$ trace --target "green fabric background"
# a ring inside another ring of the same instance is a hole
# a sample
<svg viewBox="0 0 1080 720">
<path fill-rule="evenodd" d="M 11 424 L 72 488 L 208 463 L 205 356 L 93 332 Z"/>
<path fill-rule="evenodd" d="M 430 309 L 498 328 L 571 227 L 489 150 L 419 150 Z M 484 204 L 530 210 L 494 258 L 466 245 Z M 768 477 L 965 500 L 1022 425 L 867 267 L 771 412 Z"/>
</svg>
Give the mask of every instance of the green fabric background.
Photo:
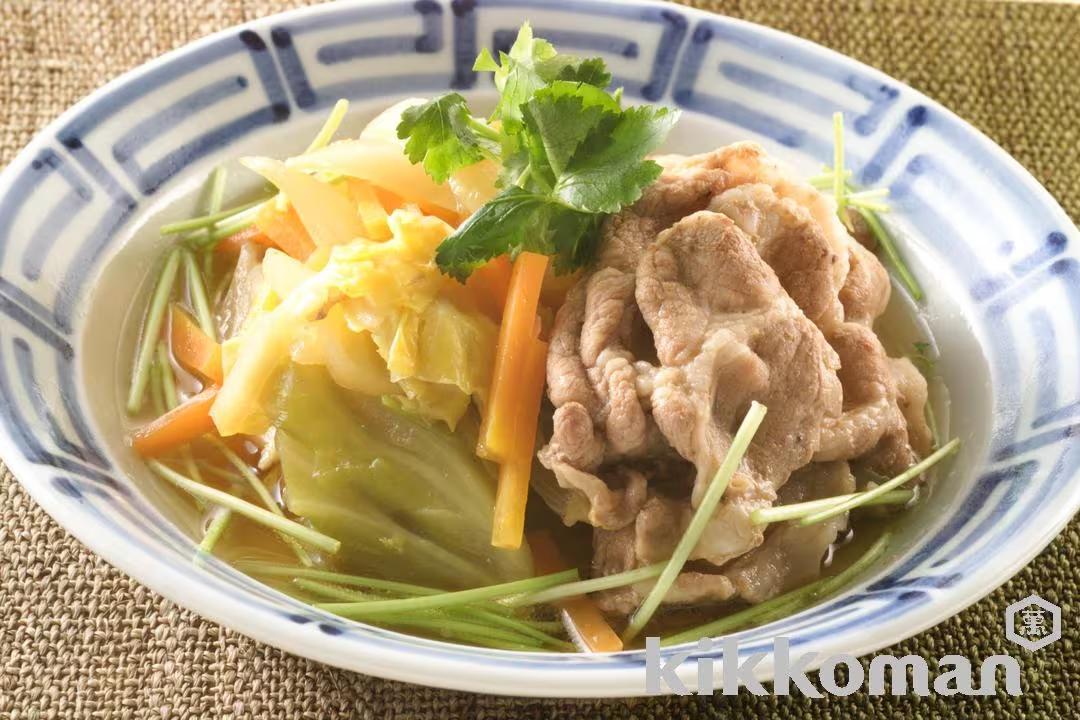
<svg viewBox="0 0 1080 720">
<path fill-rule="evenodd" d="M 1077 718 L 1080 663 L 1075 605 L 1080 527 L 1076 521 L 1018 577 L 959 615 L 889 650 L 896 655 L 914 652 L 933 659 L 952 652 L 978 659 L 997 652 L 1014 652 L 1024 668 L 1022 697 L 960 698 L 756 698 L 748 695 L 590 702 L 515 700 L 428 689 L 360 676 L 287 655 L 194 616 L 121 575 L 64 532 L 34 504 L 6 470 L 1 471 L 0 496 L 0 717 L 9 718 L 548 718 L 862 717 Z M 702 7 L 766 24 L 818 41 L 879 68 L 933 96 L 994 138 L 1044 183 L 1075 220 L 1080 216 L 1080 5 L 939 0 L 814 2 L 810 0 L 697 2 Z M 32 135 L 80 97 L 125 70 L 212 31 L 305 2 L 285 0 L 80 0 L 0 0 L 0 161 L 7 163 Z M 1025 652 L 1004 641 L 1003 608 L 1033 591 L 1064 607 L 1064 639 L 1036 653 Z"/>
</svg>

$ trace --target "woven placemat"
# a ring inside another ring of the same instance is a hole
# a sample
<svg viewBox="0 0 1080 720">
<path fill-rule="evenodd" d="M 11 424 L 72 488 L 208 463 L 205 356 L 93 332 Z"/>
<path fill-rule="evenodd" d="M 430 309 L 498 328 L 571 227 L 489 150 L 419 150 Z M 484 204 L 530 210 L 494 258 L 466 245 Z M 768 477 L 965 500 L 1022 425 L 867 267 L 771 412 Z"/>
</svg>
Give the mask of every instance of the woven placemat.
<svg viewBox="0 0 1080 720">
<path fill-rule="evenodd" d="M 1080 666 L 1074 598 L 1079 588 L 1077 563 L 1080 529 L 1077 521 L 1013 581 L 958 616 L 889 650 L 894 654 L 917 653 L 933 660 L 951 652 L 977 659 L 1002 651 L 1017 654 L 1023 666 L 1023 697 L 955 698 L 757 698 L 752 696 L 583 702 L 518 700 L 440 691 L 365 677 L 287 655 L 190 614 L 130 580 L 93 555 L 45 515 L 0 464 L 0 716 L 7 718 L 519 718 L 682 718 L 742 716 L 848 717 L 1075 717 Z M 1024 164 L 1060 200 L 1075 221 L 1080 215 L 1080 5 L 924 0 L 906 2 L 779 0 L 735 0 L 697 4 L 802 35 L 865 61 L 935 97 L 989 134 Z M 32 135 L 80 97 L 125 70 L 214 30 L 304 3 L 286 0 L 0 0 L 0 162 L 7 163 Z M 1064 607 L 1065 639 L 1032 655 L 1003 640 L 1003 608 L 1033 591 Z"/>
</svg>

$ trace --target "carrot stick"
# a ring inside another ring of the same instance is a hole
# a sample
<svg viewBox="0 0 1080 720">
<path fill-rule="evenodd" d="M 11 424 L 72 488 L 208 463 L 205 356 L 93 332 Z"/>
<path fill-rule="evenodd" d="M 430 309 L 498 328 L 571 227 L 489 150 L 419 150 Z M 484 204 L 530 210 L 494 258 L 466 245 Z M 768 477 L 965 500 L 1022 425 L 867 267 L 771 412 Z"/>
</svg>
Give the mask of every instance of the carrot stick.
<svg viewBox="0 0 1080 720">
<path fill-rule="evenodd" d="M 607 622 L 598 608 L 586 595 L 561 599 L 554 603 L 563 611 L 585 645 L 591 652 L 617 652 L 623 650 L 623 643 Z M 534 570 L 537 575 L 544 575 L 565 570 L 567 566 L 550 534 L 544 530 L 529 534 L 529 543 L 534 563 Z"/>
<path fill-rule="evenodd" d="M 186 312 L 173 303 L 170 309 L 170 345 L 174 357 L 184 368 L 197 374 L 213 384 L 220 385 L 223 380 L 221 345 L 209 337 L 202 330 Z"/>
<path fill-rule="evenodd" d="M 305 261 L 314 249 L 315 245 L 295 209 L 290 205 L 283 211 L 278 209 L 276 203 L 268 202 L 263 206 L 255 217 L 254 224 L 276 247 L 297 260 Z"/>
<path fill-rule="evenodd" d="M 536 337 L 536 317 L 540 294 L 549 258 L 543 255 L 523 251 L 514 262 L 504 308 L 497 345 L 490 399 L 482 424 L 477 452 L 481 457 L 498 462 L 506 460 L 514 447 L 516 414 L 523 404 L 523 394 L 527 392 L 525 384 L 521 382 L 521 376 Z M 534 433 L 529 436 L 529 442 L 533 441 Z"/>
<path fill-rule="evenodd" d="M 523 537 L 525 514 L 541 400 L 544 384 L 548 344 L 534 338 L 518 381 L 519 401 L 515 408 L 516 413 L 513 419 L 513 442 L 510 452 L 500 467 L 493 520 L 492 543 L 496 547 L 514 549 L 520 547 Z"/>
<path fill-rule="evenodd" d="M 159 417 L 147 425 L 135 431 L 132 436 L 132 447 L 140 454 L 146 457 L 158 456 L 187 443 L 216 429 L 209 413 L 219 390 L 215 387 L 210 387 Z"/>
</svg>

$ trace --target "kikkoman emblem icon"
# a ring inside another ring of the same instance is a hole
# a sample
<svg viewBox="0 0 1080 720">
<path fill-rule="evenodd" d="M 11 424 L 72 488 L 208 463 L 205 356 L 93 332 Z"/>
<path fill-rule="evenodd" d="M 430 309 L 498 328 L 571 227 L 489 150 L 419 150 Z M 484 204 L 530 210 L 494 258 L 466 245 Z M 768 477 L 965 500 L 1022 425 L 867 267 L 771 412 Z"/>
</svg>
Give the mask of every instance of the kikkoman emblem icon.
<svg viewBox="0 0 1080 720">
<path fill-rule="evenodd" d="M 1061 638 L 1061 611 L 1060 607 L 1043 599 L 1037 595 L 1033 594 L 1008 606 L 1005 613 L 1006 637 L 1011 641 L 1030 651 L 1036 651 Z"/>
</svg>

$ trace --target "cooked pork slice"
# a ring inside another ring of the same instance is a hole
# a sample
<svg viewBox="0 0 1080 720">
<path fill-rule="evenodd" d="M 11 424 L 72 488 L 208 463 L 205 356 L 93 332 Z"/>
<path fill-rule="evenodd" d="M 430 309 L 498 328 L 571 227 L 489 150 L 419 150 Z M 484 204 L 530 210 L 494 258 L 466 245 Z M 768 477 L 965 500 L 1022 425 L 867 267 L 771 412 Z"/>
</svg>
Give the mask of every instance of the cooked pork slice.
<svg viewBox="0 0 1080 720">
<path fill-rule="evenodd" d="M 559 505 L 563 505 L 560 513 L 564 522 L 569 525 L 579 521 L 585 521 L 597 528 L 612 529 L 622 528 L 633 522 L 645 502 L 647 483 L 643 473 L 629 468 L 617 467 L 604 473 L 604 479 L 566 463 L 554 462 L 550 467 L 560 488 L 566 492 L 562 494 L 564 499 L 546 500 L 550 506 L 559 511 Z"/>
<path fill-rule="evenodd" d="M 924 394 L 913 384 L 907 410 L 901 406 L 904 400 L 887 355 L 871 326 L 888 304 L 891 289 L 888 275 L 879 260 L 859 242 L 852 239 L 832 215 L 824 225 L 820 220 L 823 206 L 818 190 L 786 180 L 775 164 L 761 156 L 757 148 L 734 146 L 717 151 L 715 162 L 726 169 L 728 183 L 746 182 L 718 194 L 709 207 L 730 217 L 754 239 L 759 253 L 776 273 L 782 285 L 808 317 L 817 324 L 842 360 L 840 376 L 844 397 L 844 417 L 827 419 L 817 460 L 865 459 L 870 467 L 892 475 L 915 462 L 927 444 L 916 427 L 909 442 L 908 417 L 923 425 Z M 846 242 L 847 273 L 838 287 L 833 269 L 836 249 Z"/>
<path fill-rule="evenodd" d="M 909 360 L 889 358 L 873 330 L 859 323 L 844 323 L 828 337 L 839 356 L 841 365 L 839 375 L 844 394 L 844 411 L 838 419 L 827 421 L 821 435 L 821 445 L 814 457 L 815 461 L 861 459 L 867 467 L 887 476 L 898 474 L 915 463 L 930 450 L 931 440 L 925 417 L 927 389 L 925 380 Z"/>
<path fill-rule="evenodd" d="M 555 480 L 545 483 L 544 498 L 568 521 L 594 524 L 594 573 L 603 575 L 667 559 L 700 502 L 752 400 L 764 403 L 770 411 L 689 559 L 693 561 L 664 601 L 669 603 L 741 597 L 755 603 L 815 576 L 822 555 L 844 525 L 842 519 L 810 528 L 781 525 L 766 532 L 748 519 L 754 510 L 775 504 L 779 492 L 787 503 L 851 491 L 848 459 L 890 475 L 914 463 L 931 445 L 924 417 L 927 386 L 909 362 L 890 359 L 872 328 L 890 300 L 890 280 L 879 260 L 838 219 L 834 200 L 796 178 L 752 143 L 739 143 L 700 155 L 658 157 L 664 172 L 636 203 L 604 223 L 598 264 L 576 284 L 556 317 L 548 360 L 549 397 L 555 409 L 550 440 L 538 455 Z M 602 606 L 621 615 L 633 611 L 651 582 L 603 595 Z M 790 473 L 814 461 L 787 490 Z"/>
<path fill-rule="evenodd" d="M 830 335 L 830 342 L 840 358 L 839 378 L 843 388 L 843 414 L 838 418 L 827 420 L 821 435 L 821 444 L 814 456 L 815 461 L 821 462 L 857 458 L 873 450 L 885 433 L 904 420 L 896 403 L 897 393 L 896 382 L 878 338 L 870 328 L 856 323 L 845 323 Z"/>
<path fill-rule="evenodd" d="M 796 522 L 785 522 L 769 527 L 762 544 L 713 572 L 684 571 L 664 600 L 665 606 L 725 601 L 736 596 L 750 603 L 758 603 L 814 580 L 819 576 L 822 561 L 829 548 L 847 527 L 847 516 L 843 515 L 814 525 L 803 527 Z M 665 560 L 672 554 L 692 511 L 688 503 L 652 496 L 642 509 L 634 525 L 615 532 L 595 531 L 594 574 L 608 574 Z M 855 491 L 855 482 L 846 462 L 814 463 L 796 471 L 778 492 L 780 503 L 789 504 L 846 494 Z M 628 615 L 636 610 L 654 583 L 650 581 L 596 595 L 598 602 L 604 610 L 616 615 Z"/>
<path fill-rule="evenodd" d="M 548 396 L 555 408 L 552 436 L 538 454 L 541 463 L 553 472 L 562 491 L 578 496 L 572 501 L 566 498 L 556 504 L 560 507 L 580 508 L 583 501 L 591 506 L 584 519 L 599 527 L 616 528 L 631 522 L 644 500 L 645 477 L 637 470 L 631 475 L 620 463 L 670 454 L 648 413 L 646 389 L 650 387 L 651 365 L 638 361 L 632 348 L 639 342 L 635 335 L 645 328 L 634 300 L 636 265 L 645 244 L 652 241 L 652 222 L 627 212 L 610 219 L 604 230 L 604 247 L 598 267 L 575 284 L 555 317 L 547 361 Z M 572 522 L 571 516 L 563 515 L 564 522 Z"/>
<path fill-rule="evenodd" d="M 715 197 L 710 204 L 710 209 L 727 215 L 753 240 L 761 257 L 775 272 L 782 286 L 808 318 L 821 328 L 834 326 L 843 320 L 844 310 L 839 300 L 840 290 L 834 268 L 840 258 L 808 211 L 792 199 L 779 197 L 770 185 L 755 183 L 735 187 Z"/>
<path fill-rule="evenodd" d="M 925 415 L 928 391 L 926 382 L 922 375 L 907 358 L 896 359 L 888 358 L 889 368 L 895 382 L 897 391 L 896 401 L 899 417 L 884 434 L 875 449 L 863 459 L 867 467 L 885 476 L 893 476 L 901 473 L 931 451 L 933 440 Z"/>
<path fill-rule="evenodd" d="M 839 299 L 843 307 L 845 321 L 858 323 L 870 326 L 885 310 L 890 298 L 891 286 L 887 271 L 875 255 L 860 244 L 852 243 L 850 247 L 849 262 L 849 272 L 844 285 L 840 291 Z"/>
<path fill-rule="evenodd" d="M 748 521 L 752 510 L 773 504 L 775 493 L 793 470 L 807 463 L 815 450 L 823 420 L 839 415 L 841 399 L 836 357 L 821 334 L 783 290 L 773 270 L 759 257 L 752 240 L 725 215 L 704 211 L 689 216 L 661 234 L 656 243 L 646 249 L 638 273 L 637 302 L 652 332 L 661 367 L 654 377 L 651 404 L 653 419 L 672 447 L 697 468 L 691 502 L 697 507 L 752 399 L 778 410 L 768 414 L 705 534 L 691 556 L 719 565 L 759 545 L 762 530 Z"/>
<path fill-rule="evenodd" d="M 908 440 L 912 448 L 921 456 L 930 454 L 934 441 L 927 419 L 928 386 L 925 377 L 908 358 L 890 358 L 890 368 L 896 381 L 898 393 L 898 404 L 906 420 Z"/>
<path fill-rule="evenodd" d="M 819 576 L 822 561 L 829 548 L 847 527 L 847 514 L 809 526 L 801 526 L 796 522 L 785 522 L 769 528 L 764 541 L 760 546 L 735 560 L 724 568 L 724 573 L 732 582 L 741 598 L 752 603 L 758 603 L 812 581 Z M 780 501 L 783 505 L 836 496 L 855 491 L 855 481 L 846 462 L 813 463 L 797 471 L 779 491 Z"/>
</svg>

